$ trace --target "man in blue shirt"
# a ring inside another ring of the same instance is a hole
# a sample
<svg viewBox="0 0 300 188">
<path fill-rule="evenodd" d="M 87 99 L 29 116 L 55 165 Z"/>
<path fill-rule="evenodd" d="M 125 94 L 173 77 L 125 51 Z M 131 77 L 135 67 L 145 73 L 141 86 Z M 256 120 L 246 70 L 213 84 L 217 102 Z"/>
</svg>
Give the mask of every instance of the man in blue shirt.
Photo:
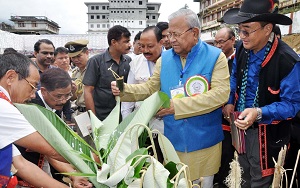
<svg viewBox="0 0 300 188">
<path fill-rule="evenodd" d="M 292 49 L 274 35 L 273 29 L 275 24 L 288 25 L 292 24 L 292 20 L 284 15 L 278 14 L 278 0 L 245 0 L 240 9 L 237 8 L 231 9 L 225 13 L 224 18 L 225 23 L 232 24 L 238 24 L 241 42 L 237 49 L 230 81 L 231 91 L 229 100 L 223 111 L 224 116 L 229 119 L 230 113 L 234 111 L 242 112 L 234 123 L 237 127 L 245 131 L 245 141 L 246 153 L 239 154 L 239 160 L 244 172 L 242 175 L 243 180 L 242 187 L 269 187 L 272 183 L 274 168 L 273 158 L 277 159 L 280 148 L 289 143 L 290 133 L 290 119 L 295 116 L 300 109 L 300 64 L 298 63 L 300 59 Z"/>
</svg>

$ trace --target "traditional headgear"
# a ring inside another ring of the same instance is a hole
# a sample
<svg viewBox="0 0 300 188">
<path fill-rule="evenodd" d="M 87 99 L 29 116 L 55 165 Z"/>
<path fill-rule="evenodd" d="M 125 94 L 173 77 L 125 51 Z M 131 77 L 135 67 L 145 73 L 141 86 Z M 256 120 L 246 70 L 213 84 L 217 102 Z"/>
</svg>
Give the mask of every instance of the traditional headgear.
<svg viewBox="0 0 300 188">
<path fill-rule="evenodd" d="M 288 17 L 284 15 L 278 13 L 279 0 L 244 0 L 244 1 L 240 9 L 238 8 L 234 8 L 230 9 L 224 14 L 223 19 L 225 23 L 232 24 L 236 24 L 248 22 L 269 22 L 277 24 L 285 25 L 289 25 L 292 24 L 292 20 Z"/>
<path fill-rule="evenodd" d="M 74 57 L 81 53 L 86 46 L 87 48 L 87 44 L 90 42 L 87 40 L 81 39 L 83 40 L 79 40 L 71 41 L 65 44 L 65 46 L 69 51 L 68 55 L 70 56 L 68 57 Z"/>
</svg>

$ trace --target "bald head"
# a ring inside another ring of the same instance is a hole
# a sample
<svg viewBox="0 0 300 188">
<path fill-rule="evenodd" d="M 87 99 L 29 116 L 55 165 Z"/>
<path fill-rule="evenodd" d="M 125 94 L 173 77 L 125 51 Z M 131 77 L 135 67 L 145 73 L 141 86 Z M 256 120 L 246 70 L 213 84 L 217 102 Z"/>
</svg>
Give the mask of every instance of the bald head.
<svg viewBox="0 0 300 188">
<path fill-rule="evenodd" d="M 217 33 L 215 37 L 214 45 L 219 48 L 222 49 L 223 53 L 228 57 L 232 54 L 233 54 L 234 51 L 235 35 L 232 29 L 227 27 L 223 27 L 225 28 L 221 28 Z"/>
</svg>

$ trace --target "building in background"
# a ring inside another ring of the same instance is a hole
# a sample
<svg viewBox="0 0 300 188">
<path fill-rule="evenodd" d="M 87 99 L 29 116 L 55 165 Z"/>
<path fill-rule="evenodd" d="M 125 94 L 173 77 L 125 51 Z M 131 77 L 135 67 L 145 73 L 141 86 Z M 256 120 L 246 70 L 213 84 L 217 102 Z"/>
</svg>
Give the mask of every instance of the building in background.
<svg viewBox="0 0 300 188">
<path fill-rule="evenodd" d="M 11 16 L 10 22 L 11 20 L 14 24 L 11 29 L 9 32 L 17 34 L 35 34 L 39 35 L 46 34 L 59 34 L 59 25 L 55 22 L 44 16 Z"/>
<path fill-rule="evenodd" d="M 133 36 L 148 26 L 152 25 L 156 25 L 158 21 L 159 13 L 158 12 L 160 8 L 161 3 L 148 3 L 148 0 L 110 0 L 107 2 L 85 2 L 85 4 L 88 8 L 88 34 L 101 34 L 106 36 L 108 29 L 116 25 L 120 25 L 126 27 L 130 31 L 132 36 Z"/>
<path fill-rule="evenodd" d="M 242 0 L 194 0 L 194 2 L 199 2 L 200 10 L 198 14 L 202 26 L 201 31 L 201 39 L 205 41 L 213 40 L 216 33 L 222 25 L 222 18 L 224 14 L 228 9 L 233 8 L 238 8 L 241 6 Z M 299 18 L 300 12 L 300 0 L 281 0 L 279 6 L 279 12 L 288 16 L 293 20 L 293 24 L 290 26 L 279 26 L 283 32 L 283 34 L 300 33 L 300 27 L 299 23 L 300 17 Z"/>
</svg>

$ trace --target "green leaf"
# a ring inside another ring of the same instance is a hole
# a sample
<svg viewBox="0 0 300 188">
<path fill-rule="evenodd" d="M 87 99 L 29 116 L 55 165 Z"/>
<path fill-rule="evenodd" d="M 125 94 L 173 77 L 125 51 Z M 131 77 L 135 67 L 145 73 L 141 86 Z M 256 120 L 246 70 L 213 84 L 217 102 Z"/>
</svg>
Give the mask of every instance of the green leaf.
<svg viewBox="0 0 300 188">
<path fill-rule="evenodd" d="M 137 124 L 142 124 L 147 125 L 150 120 L 156 113 L 160 108 L 163 105 L 169 103 L 168 101 L 170 100 L 167 95 L 162 92 L 156 92 L 146 99 L 144 101 L 141 105 L 136 114 L 128 125 L 125 130 L 127 130 L 131 128 L 133 126 Z M 141 129 L 140 128 L 138 136 L 139 135 L 142 133 L 143 129 Z"/>
<path fill-rule="evenodd" d="M 151 157 L 151 165 L 148 167 L 144 177 L 143 186 L 144 187 L 152 187 L 167 188 L 167 180 L 170 173 L 167 169 L 163 168 L 165 167 L 153 157 Z"/>
<path fill-rule="evenodd" d="M 169 178 L 172 179 L 178 172 L 177 166 L 176 163 L 175 163 L 172 161 L 171 161 L 164 166 L 170 173 Z"/>
<path fill-rule="evenodd" d="M 137 150 L 129 156 L 127 157 L 126 161 L 132 160 L 131 166 L 137 162 L 141 156 L 146 155 L 148 154 L 148 150 L 145 148 L 141 148 Z M 146 159 L 142 160 L 137 164 L 139 165 L 135 165 L 134 169 L 134 173 L 133 177 L 138 178 L 140 178 L 140 174 L 141 170 L 143 167 L 146 161 Z"/>
<path fill-rule="evenodd" d="M 164 159 L 165 163 L 168 163 L 172 161 L 177 164 L 178 163 L 180 163 L 180 160 L 175 150 L 173 145 L 172 144 L 165 136 L 160 133 L 158 133 L 158 139 L 159 145 L 161 149 Z"/>
<path fill-rule="evenodd" d="M 96 174 L 97 170 L 93 164 L 87 161 L 85 161 L 79 156 L 71 152 L 73 150 L 81 151 L 87 155 L 90 155 L 90 148 L 86 142 L 73 132 L 73 130 L 67 125 L 54 113 L 40 106 L 36 105 L 15 104 L 15 105 L 33 127 L 49 142 L 49 144 L 69 162 L 75 166 L 80 172 L 88 174 Z M 90 177 L 89 180 L 93 183 L 95 187 L 103 187 L 97 182 L 95 177 Z"/>
<path fill-rule="evenodd" d="M 70 173 L 58 173 L 61 174 L 69 176 L 74 176 L 89 177 L 96 177 L 96 174 L 90 174 L 77 172 L 74 172 Z"/>
<path fill-rule="evenodd" d="M 99 140 L 99 144 L 100 148 L 108 149 L 107 148 L 110 137 L 113 132 L 117 127 L 119 125 L 120 113 L 120 97 L 117 96 L 116 99 L 116 105 L 113 110 L 112 110 L 107 118 L 103 120 L 103 124 L 100 128 Z"/>
<path fill-rule="evenodd" d="M 127 162 L 132 159 L 139 155 L 147 155 L 148 154 L 148 150 L 145 148 L 140 148 L 138 149 L 132 153 L 126 158 L 126 162 Z"/>
</svg>

